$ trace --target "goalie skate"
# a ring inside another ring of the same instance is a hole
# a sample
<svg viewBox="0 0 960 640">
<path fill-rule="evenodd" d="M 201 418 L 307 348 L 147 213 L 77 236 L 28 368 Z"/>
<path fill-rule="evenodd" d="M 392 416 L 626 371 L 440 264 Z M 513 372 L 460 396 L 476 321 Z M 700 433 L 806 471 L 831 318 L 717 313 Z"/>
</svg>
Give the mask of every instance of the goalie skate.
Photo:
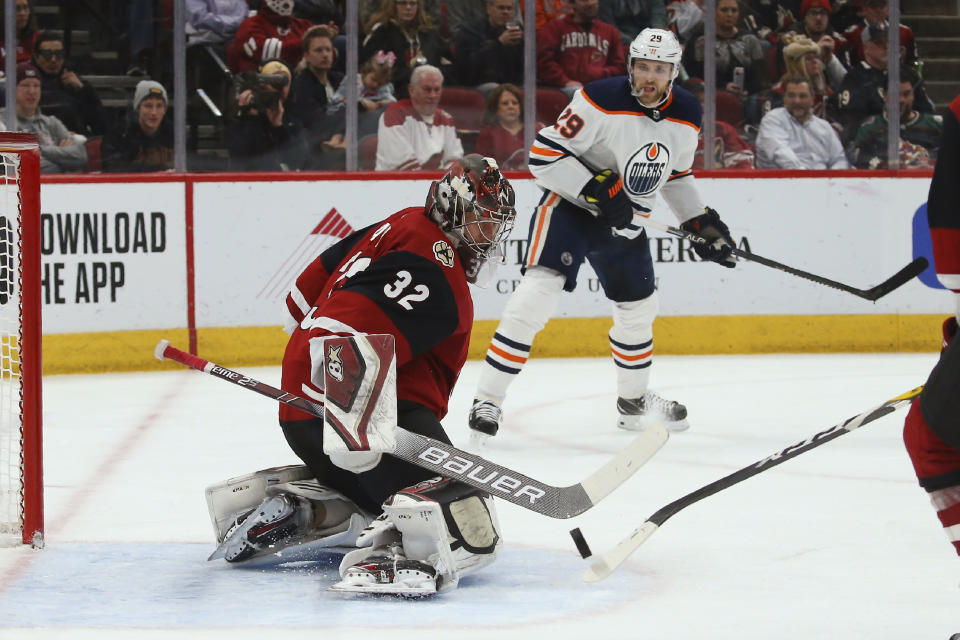
<svg viewBox="0 0 960 640">
<path fill-rule="evenodd" d="M 617 426 L 622 429 L 633 431 L 642 431 L 653 424 L 659 422 L 663 423 L 669 431 L 676 432 L 683 431 L 689 428 L 686 407 L 678 402 L 667 400 L 648 390 L 642 397 L 634 399 L 618 398 L 617 403 L 617 409 L 619 414 Z"/>
<path fill-rule="evenodd" d="M 399 544 L 391 544 L 376 551 L 371 555 L 346 569 L 341 580 L 329 588 L 330 591 L 346 593 L 381 594 L 395 595 L 405 597 L 421 597 L 433 595 L 437 592 L 438 575 L 436 569 L 428 563 L 406 558 Z"/>
<path fill-rule="evenodd" d="M 289 541 L 309 528 L 313 518 L 312 510 L 307 500 L 301 500 L 292 495 L 280 494 L 267 499 L 248 514 L 239 518 L 209 559 L 222 556 L 227 562 L 234 563 L 245 561 L 262 552 L 269 552 L 272 547 Z"/>
</svg>

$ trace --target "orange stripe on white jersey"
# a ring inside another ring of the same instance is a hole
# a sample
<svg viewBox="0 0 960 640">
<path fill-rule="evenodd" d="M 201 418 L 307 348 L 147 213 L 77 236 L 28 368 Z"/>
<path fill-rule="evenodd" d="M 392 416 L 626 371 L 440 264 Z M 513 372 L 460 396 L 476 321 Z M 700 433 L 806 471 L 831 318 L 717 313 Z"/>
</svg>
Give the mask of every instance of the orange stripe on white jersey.
<svg viewBox="0 0 960 640">
<path fill-rule="evenodd" d="M 543 204 L 537 207 L 534 214 L 534 229 L 531 240 L 531 244 L 528 255 L 526 266 L 533 266 L 537 263 L 542 252 L 546 234 L 553 211 L 557 205 L 560 198 L 556 193 L 551 192 Z"/>
<path fill-rule="evenodd" d="M 541 156 L 545 158 L 556 158 L 565 155 L 563 152 L 534 144 L 530 149 L 530 154 L 536 156 Z"/>
</svg>

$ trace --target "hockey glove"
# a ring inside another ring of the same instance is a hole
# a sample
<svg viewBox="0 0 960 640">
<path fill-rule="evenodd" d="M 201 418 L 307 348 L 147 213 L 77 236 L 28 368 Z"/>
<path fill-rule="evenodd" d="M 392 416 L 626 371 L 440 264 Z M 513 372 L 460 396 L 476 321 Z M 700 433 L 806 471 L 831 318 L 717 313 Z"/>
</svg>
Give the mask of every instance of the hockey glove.
<svg viewBox="0 0 960 640">
<path fill-rule="evenodd" d="M 705 213 L 690 219 L 680 225 L 682 230 L 696 234 L 707 241 L 703 243 L 693 242 L 693 249 L 702 260 L 717 262 L 725 267 L 733 268 L 736 262 L 731 253 L 735 244 L 726 225 L 720 218 L 718 213 L 711 208 L 705 206 Z"/>
<path fill-rule="evenodd" d="M 619 175 L 611 170 L 607 169 L 592 178 L 583 188 L 581 192 L 587 202 L 596 205 L 600 211 L 599 219 L 614 228 L 621 229 L 629 225 L 633 218 L 633 209 L 630 201 L 623 189 L 623 184 Z"/>
</svg>

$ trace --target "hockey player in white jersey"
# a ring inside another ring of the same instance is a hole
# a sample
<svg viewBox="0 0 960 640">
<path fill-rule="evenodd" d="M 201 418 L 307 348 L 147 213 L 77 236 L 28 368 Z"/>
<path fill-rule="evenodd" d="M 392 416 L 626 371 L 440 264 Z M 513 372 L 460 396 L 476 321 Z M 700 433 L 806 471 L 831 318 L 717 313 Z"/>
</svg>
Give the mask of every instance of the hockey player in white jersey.
<svg viewBox="0 0 960 640">
<path fill-rule="evenodd" d="M 686 408 L 678 402 L 665 400 L 648 389 L 653 350 L 652 325 L 658 309 L 652 260 L 643 228 L 634 221 L 651 213 L 657 193 L 662 195 L 685 229 L 700 234 L 709 244 L 693 245 L 699 257 L 733 268 L 732 237 L 715 210 L 705 207 L 691 173 L 703 111 L 697 98 L 673 84 L 678 74 L 682 50 L 675 36 L 669 31 L 649 28 L 640 33 L 630 45 L 626 75 L 594 81 L 578 91 L 553 126 L 540 130 L 529 152 L 530 170 L 545 193 L 532 217 L 521 283 L 511 296 L 488 350 L 468 422 L 474 434 L 481 439 L 496 434 L 507 389 L 528 358 L 533 339 L 553 313 L 562 291 L 573 291 L 580 265 L 588 259 L 613 307 L 613 326 L 608 336 L 617 373 L 619 428 L 641 431 L 651 420 L 663 420 L 672 431 L 688 429 Z"/>
</svg>

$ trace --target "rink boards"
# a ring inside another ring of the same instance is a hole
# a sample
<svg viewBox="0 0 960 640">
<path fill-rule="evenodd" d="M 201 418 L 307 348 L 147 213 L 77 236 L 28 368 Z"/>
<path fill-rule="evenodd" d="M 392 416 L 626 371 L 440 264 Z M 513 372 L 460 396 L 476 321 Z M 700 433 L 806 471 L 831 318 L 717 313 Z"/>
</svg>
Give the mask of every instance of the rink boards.
<svg viewBox="0 0 960 640">
<path fill-rule="evenodd" d="M 226 364 L 277 364 L 283 351 L 283 296 L 302 266 L 340 238 L 404 207 L 422 204 L 430 180 L 406 174 L 165 175 L 45 178 L 41 193 L 43 241 L 44 372 L 158 368 L 151 349 L 160 336 Z M 745 263 L 731 270 L 696 261 L 688 244 L 654 231 L 649 238 L 661 297 L 655 334 L 658 353 L 729 353 L 831 351 L 928 351 L 938 347 L 938 319 L 951 311 L 952 300 L 929 272 L 874 304 L 757 264 Z M 929 254 L 929 237 L 924 216 L 930 174 L 759 173 L 749 179 L 714 174 L 697 180 L 706 202 L 720 212 L 741 248 L 862 289 L 888 278 L 917 255 Z M 563 296 L 554 319 L 536 340 L 534 356 L 594 356 L 606 354 L 610 308 L 589 265 L 582 266 L 576 291 Z M 508 257 L 488 289 L 474 289 L 477 322 L 471 356 L 481 357 L 506 301 L 519 280 L 529 223 L 541 193 L 525 173 L 511 178 L 518 195 L 518 222 L 508 247 Z M 661 200 L 652 216 L 669 224 L 679 224 Z"/>
</svg>

